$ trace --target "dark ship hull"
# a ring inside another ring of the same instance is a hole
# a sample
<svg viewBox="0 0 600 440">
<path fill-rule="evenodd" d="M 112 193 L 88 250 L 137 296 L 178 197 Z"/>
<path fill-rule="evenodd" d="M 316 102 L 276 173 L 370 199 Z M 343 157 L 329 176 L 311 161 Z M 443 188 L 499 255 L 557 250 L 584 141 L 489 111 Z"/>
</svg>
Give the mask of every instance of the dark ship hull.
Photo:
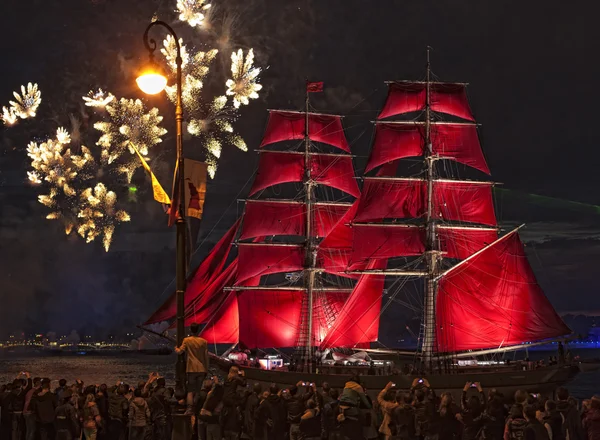
<svg viewBox="0 0 600 440">
<path fill-rule="evenodd" d="M 431 386 L 438 394 L 442 392 L 450 392 L 458 399 L 466 382 L 480 382 L 483 388 L 487 390 L 494 388 L 510 399 L 518 389 L 550 396 L 558 387 L 564 385 L 569 381 L 580 371 L 577 365 L 555 365 L 532 370 L 520 370 L 515 366 L 508 366 L 470 369 L 466 368 L 451 374 L 443 374 L 435 373 L 425 375 Z M 413 381 L 420 376 L 398 374 L 386 375 L 367 375 L 367 368 L 339 366 L 329 368 L 333 371 L 322 374 L 314 374 L 260 369 L 248 367 L 241 367 L 244 371 L 247 379 L 251 382 L 259 382 L 267 386 L 274 383 L 281 387 L 286 387 L 296 384 L 300 381 L 313 382 L 320 386 L 326 381 L 331 386 L 339 389 L 343 388 L 346 381 L 354 374 L 360 374 L 362 384 L 371 393 L 378 393 L 390 381 L 396 384 L 396 388 L 403 390 L 409 390 Z M 225 372 L 235 363 L 216 357 L 211 357 L 211 361 Z"/>
</svg>

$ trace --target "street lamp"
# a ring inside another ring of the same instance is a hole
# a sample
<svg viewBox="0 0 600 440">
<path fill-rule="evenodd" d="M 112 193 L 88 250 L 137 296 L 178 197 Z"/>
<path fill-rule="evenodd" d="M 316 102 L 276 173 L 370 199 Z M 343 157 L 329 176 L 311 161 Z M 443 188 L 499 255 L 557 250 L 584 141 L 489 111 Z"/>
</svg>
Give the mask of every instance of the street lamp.
<svg viewBox="0 0 600 440">
<path fill-rule="evenodd" d="M 182 106 L 182 64 L 181 49 L 178 37 L 172 27 L 162 21 L 152 21 L 146 29 L 143 38 L 144 44 L 149 53 L 149 64 L 147 69 L 138 77 L 136 81 L 141 90 L 148 94 L 158 94 L 167 86 L 167 79 L 154 60 L 154 53 L 157 47 L 156 41 L 149 37 L 149 30 L 155 26 L 162 26 L 170 33 L 174 40 L 177 52 L 176 61 L 177 70 L 176 75 L 176 104 L 175 109 L 176 131 L 176 179 L 178 199 L 178 207 L 172 205 L 171 209 L 178 209 L 178 214 L 176 222 L 176 298 L 177 310 L 176 314 L 177 330 L 176 342 L 179 347 L 182 343 L 185 335 L 184 316 L 184 295 L 186 288 L 186 242 L 185 197 L 183 181 L 184 171 L 184 164 L 182 140 L 183 111 Z M 178 400 L 185 398 L 185 367 L 183 355 L 178 355 L 176 370 L 176 389 Z M 180 413 L 174 420 L 173 439 L 189 439 L 190 423 L 188 419 Z M 176 204 L 176 199 L 171 201 Z"/>
</svg>

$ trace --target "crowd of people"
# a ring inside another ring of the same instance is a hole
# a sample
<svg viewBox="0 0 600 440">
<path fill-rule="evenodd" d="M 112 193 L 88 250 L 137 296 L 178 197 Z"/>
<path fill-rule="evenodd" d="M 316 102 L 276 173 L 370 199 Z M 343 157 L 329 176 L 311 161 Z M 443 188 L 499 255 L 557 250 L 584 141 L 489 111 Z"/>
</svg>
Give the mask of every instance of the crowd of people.
<svg viewBox="0 0 600 440">
<path fill-rule="evenodd" d="M 156 372 L 134 387 L 120 381 L 109 387 L 105 384 L 86 386 L 80 379 L 70 386 L 63 378 L 53 390 L 50 379 L 35 377 L 26 372 L 20 373 L 12 383 L 0 386 L 0 440 L 70 440 L 79 438 L 89 440 L 168 440 L 171 436 L 175 409 L 184 407 L 194 428 L 194 437 L 200 440 L 537 440 L 600 440 L 600 396 L 584 401 L 581 408 L 564 387 L 557 389 L 554 401 L 525 391 L 517 391 L 514 396 L 504 396 L 495 390 L 484 391 L 479 383 L 465 383 L 460 402 L 455 402 L 451 393 L 443 393 L 438 396 L 426 378 L 415 379 L 408 391 L 398 390 L 391 381 L 372 400 L 357 375 L 353 377 L 339 390 L 328 385 L 302 382 L 283 389 L 274 384 L 265 389 L 258 383 L 248 384 L 243 369 L 233 365 L 224 379 L 210 373 L 206 340 L 198 336 L 199 325 L 193 324 L 191 333 L 175 351 L 186 355 L 187 395 L 176 398 L 174 392 Z M 506 406 L 506 397 L 514 397 L 514 404 Z"/>
<path fill-rule="evenodd" d="M 583 401 L 581 407 L 564 388 L 557 389 L 555 401 L 523 391 L 516 392 L 513 405 L 506 406 L 506 397 L 494 390 L 485 393 L 479 383 L 465 385 L 460 402 L 455 402 L 450 393 L 436 394 L 426 379 L 415 379 L 409 392 L 397 390 L 391 382 L 372 400 L 361 384 L 360 377 L 352 377 L 340 391 L 324 383 L 319 387 L 312 383 L 301 382 L 283 389 L 273 384 L 265 390 L 259 383 L 248 384 L 243 371 L 234 365 L 224 379 L 210 373 L 192 394 L 192 418 L 195 438 L 202 440 L 376 440 L 600 440 L 600 397 Z M 52 389 L 50 379 L 32 377 L 24 371 L 12 383 L 0 386 L 0 440 L 67 440 L 79 438 L 93 440 L 165 440 L 171 438 L 172 409 L 176 404 L 185 405 L 185 399 L 176 402 L 173 391 L 157 373 L 151 373 L 148 380 L 133 386 L 120 382 L 113 385 L 86 385 L 79 380 L 69 386 L 63 378 L 56 389 Z"/>
<path fill-rule="evenodd" d="M 156 373 L 150 373 L 148 381 L 142 381 L 134 387 L 122 382 L 109 386 L 105 384 L 86 385 L 80 379 L 68 386 L 65 379 L 58 380 L 58 387 L 52 388 L 50 379 L 37 377 L 32 378 L 29 372 L 21 372 L 12 383 L 0 385 L 0 440 L 70 440 L 75 439 L 98 440 L 117 440 L 170 439 L 171 427 L 171 409 L 176 402 L 173 389 L 165 387 L 165 380 Z"/>
</svg>

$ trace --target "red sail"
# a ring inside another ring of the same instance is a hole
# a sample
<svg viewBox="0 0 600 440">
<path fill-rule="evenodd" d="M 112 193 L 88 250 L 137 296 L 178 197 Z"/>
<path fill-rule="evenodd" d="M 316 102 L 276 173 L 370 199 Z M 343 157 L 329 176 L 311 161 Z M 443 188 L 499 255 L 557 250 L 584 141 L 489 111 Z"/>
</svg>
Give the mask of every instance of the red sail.
<svg viewBox="0 0 600 440">
<path fill-rule="evenodd" d="M 350 205 L 340 204 L 318 203 L 314 205 L 314 226 L 316 237 L 326 237 L 345 214 L 350 209 Z"/>
<path fill-rule="evenodd" d="M 375 127 L 375 135 L 369 159 L 365 169 L 365 173 L 370 171 L 379 166 L 398 159 L 407 157 L 420 156 L 423 154 L 423 135 L 422 131 L 418 125 L 410 124 L 378 123 Z"/>
<path fill-rule="evenodd" d="M 186 306 L 185 311 L 185 325 L 188 326 L 194 323 L 205 323 L 212 319 L 221 304 L 223 300 L 223 290 L 225 287 L 232 286 L 236 278 L 238 266 L 238 260 L 236 257 L 228 267 L 217 275 L 206 287 L 203 294 L 194 301 Z M 172 327 L 175 327 L 176 322 L 173 322 Z"/>
<path fill-rule="evenodd" d="M 231 291 L 226 293 L 225 301 L 221 304 L 216 312 L 216 317 L 208 323 L 201 333 L 200 336 L 207 340 L 208 344 L 215 344 L 224 343 L 231 344 L 239 342 L 239 315 L 237 294 Z"/>
<path fill-rule="evenodd" d="M 385 277 L 380 275 L 362 275 L 355 288 L 339 313 L 336 320 L 321 344 L 322 349 L 334 347 L 354 347 L 358 344 L 377 341 L 378 335 L 382 295 Z M 388 260 L 379 260 L 370 263 L 367 269 L 385 269 Z"/>
<path fill-rule="evenodd" d="M 423 124 L 405 123 L 378 123 L 376 127 L 375 136 L 370 156 L 365 171 L 365 173 L 383 164 L 403 158 L 423 155 L 423 147 L 425 135 L 425 128 Z M 431 128 L 431 138 L 433 153 L 441 158 L 454 160 L 489 174 L 489 169 L 482 152 L 475 124 L 447 123 L 432 123 Z"/>
<path fill-rule="evenodd" d="M 448 114 L 472 121 L 475 120 L 468 102 L 465 85 L 461 84 L 443 83 L 438 83 L 431 86 L 431 110 Z"/>
<path fill-rule="evenodd" d="M 426 83 L 397 82 L 399 83 L 390 83 L 387 100 L 378 118 L 382 119 L 393 116 L 406 113 L 424 110 L 426 106 Z M 461 84 L 443 83 L 431 83 L 430 88 L 430 104 L 432 110 L 456 116 L 473 121 L 474 119 L 467 98 L 465 85 Z"/>
<path fill-rule="evenodd" d="M 398 82 L 389 84 L 388 95 L 386 101 L 382 110 L 377 119 L 383 119 L 388 117 L 411 112 L 419 111 L 425 108 L 426 100 L 426 85 L 421 83 Z"/>
<path fill-rule="evenodd" d="M 248 243 L 238 243 L 239 251 L 238 252 L 239 264 L 236 286 L 244 281 L 254 277 L 267 275 L 274 273 L 302 270 L 304 265 L 304 247 L 300 245 L 256 244 Z"/>
<path fill-rule="evenodd" d="M 303 204 L 291 202 L 280 202 L 253 200 L 247 200 L 241 229 L 240 240 L 261 236 L 282 235 L 305 235 L 305 209 Z"/>
<path fill-rule="evenodd" d="M 449 123 L 445 124 L 432 124 L 431 135 L 431 139 L 434 153 L 445 159 L 452 159 L 488 174 L 490 173 L 482 151 L 477 132 L 476 126 L 472 124 L 458 124 Z"/>
<path fill-rule="evenodd" d="M 348 210 L 345 215 L 341 218 L 321 243 L 319 247 L 322 249 L 352 249 L 353 231 L 350 224 L 356 214 L 360 198 L 354 202 L 354 203 Z"/>
<path fill-rule="evenodd" d="M 479 183 L 465 182 L 435 181 L 433 190 L 434 198 L 434 207 L 433 214 L 437 219 L 477 223 L 495 226 L 497 223 L 495 215 L 492 194 L 492 185 Z"/>
<path fill-rule="evenodd" d="M 393 180 L 372 178 L 365 178 L 359 205 L 354 221 L 359 222 L 379 221 L 388 218 L 416 218 L 426 213 L 427 205 L 425 196 L 427 187 L 425 180 L 413 179 L 397 179 Z"/>
<path fill-rule="evenodd" d="M 234 343 L 239 342 L 239 308 L 236 292 L 225 292 L 222 287 L 219 294 L 205 310 L 198 312 L 204 314 L 206 326 L 203 332 L 204 337 L 211 343 Z M 223 287 L 231 287 L 237 273 L 237 267 L 238 259 L 236 258 L 226 270 L 227 271 L 232 267 L 232 277 L 227 280 Z M 256 277 L 247 280 L 242 284 L 247 287 L 258 286 L 260 282 L 260 277 Z M 186 315 L 185 325 L 188 326 L 193 322 L 197 322 L 198 314 Z"/>
<path fill-rule="evenodd" d="M 312 337 L 313 346 L 319 346 L 324 339 L 329 330 L 334 324 L 336 319 L 343 307 L 349 297 L 349 293 L 341 291 L 339 292 L 334 291 L 320 292 L 318 291 L 314 293 L 313 312 L 313 339 Z"/>
<path fill-rule="evenodd" d="M 185 305 L 188 305 L 199 297 L 205 294 L 205 290 L 212 280 L 218 277 L 224 266 L 232 244 L 238 229 L 239 223 L 239 219 L 215 246 L 195 271 L 188 284 L 185 294 Z M 174 319 L 176 315 L 176 298 L 174 293 L 143 325 L 148 325 L 164 321 L 170 321 Z"/>
<path fill-rule="evenodd" d="M 369 225 L 353 224 L 354 234 L 353 247 L 351 259 L 351 268 L 356 264 L 363 264 L 371 260 L 384 259 L 402 256 L 415 256 L 420 255 L 425 251 L 424 240 L 424 229 L 416 226 L 390 225 Z"/>
<path fill-rule="evenodd" d="M 560 318 L 542 291 L 527 260 L 523 246 L 516 233 L 511 233 L 447 273 L 439 283 L 436 312 L 437 320 L 436 331 L 437 345 L 439 352 L 451 352 L 467 350 L 495 348 L 561 336 L 571 332 Z"/>
<path fill-rule="evenodd" d="M 438 226 L 436 229 L 437 237 L 439 241 L 439 249 L 447 253 L 443 256 L 447 258 L 465 259 L 472 255 L 486 246 L 494 242 L 498 238 L 497 229 L 479 229 L 455 227 L 444 227 Z"/>
<path fill-rule="evenodd" d="M 359 197 L 360 191 L 357 182 L 355 178 L 354 169 L 351 156 L 314 154 L 311 157 L 311 178 L 317 182 L 324 185 L 339 189 L 355 197 Z"/>
<path fill-rule="evenodd" d="M 294 347 L 296 342 L 300 326 L 302 301 L 304 292 L 297 290 L 285 290 L 250 290 L 240 291 L 238 295 L 239 309 L 239 315 L 240 343 L 247 348 Z"/>
<path fill-rule="evenodd" d="M 322 268 L 325 272 L 333 274 L 339 274 L 343 276 L 351 277 L 353 276 L 344 274 L 345 271 L 348 270 L 349 263 L 352 252 L 350 249 L 327 249 L 319 248 L 317 255 L 317 263 L 318 267 Z"/>
<path fill-rule="evenodd" d="M 305 139 L 305 114 L 297 112 L 275 111 L 271 111 L 267 128 L 260 147 L 274 143 L 284 141 Z M 309 136 L 311 140 L 328 144 L 350 153 L 350 149 L 345 136 L 341 120 L 341 116 L 333 115 L 326 115 L 309 113 Z"/>
<path fill-rule="evenodd" d="M 277 184 L 292 182 L 301 182 L 303 178 L 304 168 L 304 156 L 300 154 L 264 151 L 261 152 L 257 174 L 250 191 L 250 195 L 254 195 L 258 191 Z"/>
</svg>

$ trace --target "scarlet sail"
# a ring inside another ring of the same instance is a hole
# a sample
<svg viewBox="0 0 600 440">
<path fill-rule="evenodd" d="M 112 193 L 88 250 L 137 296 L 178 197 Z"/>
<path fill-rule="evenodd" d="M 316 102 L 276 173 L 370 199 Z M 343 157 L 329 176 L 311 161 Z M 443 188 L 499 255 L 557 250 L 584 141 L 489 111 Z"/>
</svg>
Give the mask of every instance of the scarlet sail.
<svg viewBox="0 0 600 440">
<path fill-rule="evenodd" d="M 263 189 L 280 183 L 301 182 L 304 175 L 305 162 L 302 154 L 291 152 L 282 152 L 262 151 L 257 174 L 250 192 L 253 195 Z M 318 183 L 340 189 L 356 197 L 360 192 L 354 176 L 354 171 L 351 157 L 346 155 L 310 154 L 311 166 L 311 178 Z"/>
<path fill-rule="evenodd" d="M 239 313 L 237 296 L 235 292 L 227 292 L 225 299 L 216 311 L 214 318 L 205 326 L 200 335 L 210 344 L 226 343 L 231 344 L 239 342 Z"/>
<path fill-rule="evenodd" d="M 350 208 L 350 204 L 319 203 L 318 203 L 314 205 L 314 227 L 315 231 L 314 235 L 317 237 L 324 237 L 328 236 L 335 226 Z"/>
<path fill-rule="evenodd" d="M 382 123 L 378 123 L 375 127 L 375 135 L 370 155 L 364 172 L 368 172 L 379 166 L 395 160 L 408 157 L 419 156 L 423 155 L 423 134 L 418 125 L 410 124 Z"/>
<path fill-rule="evenodd" d="M 213 280 L 218 277 L 224 266 L 234 238 L 237 232 L 240 220 L 239 219 L 221 239 L 198 267 L 192 277 L 188 282 L 184 300 L 186 307 L 191 303 L 204 294 L 205 290 Z M 170 321 L 174 319 L 176 315 L 176 302 L 175 293 L 144 323 L 147 325 L 164 321 Z"/>
<path fill-rule="evenodd" d="M 301 245 L 292 245 L 268 243 L 239 243 L 239 264 L 238 275 L 236 285 L 237 285 L 250 278 L 281 272 L 294 271 L 302 270 L 304 262 L 304 247 Z"/>
<path fill-rule="evenodd" d="M 306 113 L 284 111 L 271 111 L 268 124 L 260 147 L 274 143 L 284 141 L 305 139 Z M 325 143 L 333 146 L 350 153 L 350 150 L 344 132 L 341 120 L 341 116 L 310 113 L 308 115 L 308 124 L 309 138 L 313 141 Z"/>
<path fill-rule="evenodd" d="M 472 255 L 486 246 L 494 242 L 498 237 L 496 228 L 471 228 L 463 227 L 441 226 L 436 227 L 437 238 L 439 242 L 439 247 L 441 251 L 445 252 L 444 258 L 465 259 Z"/>
<path fill-rule="evenodd" d="M 351 156 L 341 155 L 313 154 L 311 157 L 311 178 L 317 182 L 324 185 L 339 189 L 357 198 L 360 193 L 354 174 L 354 170 Z"/>
<path fill-rule="evenodd" d="M 420 82 L 394 82 L 389 85 L 388 97 L 378 119 L 382 119 L 393 116 L 406 113 L 424 110 L 426 105 L 426 83 Z M 430 83 L 430 104 L 433 111 L 445 113 L 473 121 L 474 119 L 466 95 L 466 88 L 464 84 L 444 83 Z"/>
<path fill-rule="evenodd" d="M 416 218 L 422 216 L 426 211 L 426 182 L 421 179 L 389 179 L 365 178 L 362 193 L 354 221 L 357 222 L 380 221 L 387 218 Z"/>
<path fill-rule="evenodd" d="M 417 226 L 399 225 L 375 225 L 353 224 L 354 234 L 351 261 L 351 267 L 357 264 L 363 264 L 370 261 L 402 256 L 416 256 L 421 254 L 425 251 L 424 240 L 424 229 Z"/>
<path fill-rule="evenodd" d="M 497 223 L 495 215 L 492 194 L 492 185 L 488 183 L 442 180 L 434 181 L 433 190 L 433 195 L 434 199 L 433 208 L 433 215 L 436 219 L 486 224 L 484 225 L 496 225 Z"/>
<path fill-rule="evenodd" d="M 343 273 L 348 269 L 350 258 L 352 254 L 353 230 L 350 224 L 357 211 L 359 201 L 357 200 L 347 211 L 331 230 L 329 234 L 321 243 L 318 249 L 317 258 L 317 262 L 319 267 L 323 268 L 326 272 L 334 274 L 341 274 L 345 276 L 350 276 Z"/>
<path fill-rule="evenodd" d="M 294 202 L 278 201 L 247 200 L 241 230 L 240 239 L 244 239 L 253 238 L 259 236 L 285 235 L 305 235 L 305 208 L 303 204 Z"/>
<path fill-rule="evenodd" d="M 475 124 L 462 124 L 446 123 L 444 124 L 432 124 L 431 139 L 434 154 L 442 158 L 451 159 L 464 164 L 490 175 L 490 173 L 481 148 Z"/>
<path fill-rule="evenodd" d="M 377 123 L 372 150 L 365 171 L 365 173 L 385 163 L 407 157 L 423 155 L 423 151 L 425 135 L 425 125 L 420 123 L 390 123 Z M 482 152 L 475 124 L 453 123 L 431 123 L 431 139 L 433 154 L 445 159 L 451 159 L 489 174 L 489 169 Z"/>
<path fill-rule="evenodd" d="M 186 326 L 195 323 L 205 323 L 212 319 L 219 308 L 223 300 L 223 289 L 232 285 L 236 279 L 238 266 L 238 260 L 236 257 L 231 264 L 215 277 L 205 288 L 202 295 L 186 306 L 185 311 L 185 322 Z M 172 327 L 175 328 L 176 322 L 173 322 Z"/>
<path fill-rule="evenodd" d="M 296 342 L 298 330 L 300 326 L 302 299 L 304 292 L 297 290 L 245 290 L 240 292 L 238 296 L 239 312 L 240 341 L 246 348 L 294 347 Z"/>
<path fill-rule="evenodd" d="M 571 332 L 555 311 L 539 286 L 526 257 L 523 246 L 516 233 L 511 233 L 461 265 L 449 271 L 439 283 L 436 312 L 436 341 L 439 352 L 452 352 L 465 350 L 495 348 L 561 336 Z"/>
<path fill-rule="evenodd" d="M 385 280 L 385 276 L 375 275 L 362 275 L 352 293 L 339 313 L 335 322 L 320 345 L 322 349 L 334 347 L 354 347 L 359 344 L 373 342 L 378 339 L 378 335 L 382 295 Z M 368 269 L 382 269 L 386 267 L 387 259 L 369 263 Z"/>
<path fill-rule="evenodd" d="M 295 182 L 301 182 L 304 174 L 304 155 L 280 152 L 263 151 L 260 155 L 259 165 L 256 177 L 250 191 L 251 196 L 259 191 L 271 186 L 282 183 Z"/>
</svg>

